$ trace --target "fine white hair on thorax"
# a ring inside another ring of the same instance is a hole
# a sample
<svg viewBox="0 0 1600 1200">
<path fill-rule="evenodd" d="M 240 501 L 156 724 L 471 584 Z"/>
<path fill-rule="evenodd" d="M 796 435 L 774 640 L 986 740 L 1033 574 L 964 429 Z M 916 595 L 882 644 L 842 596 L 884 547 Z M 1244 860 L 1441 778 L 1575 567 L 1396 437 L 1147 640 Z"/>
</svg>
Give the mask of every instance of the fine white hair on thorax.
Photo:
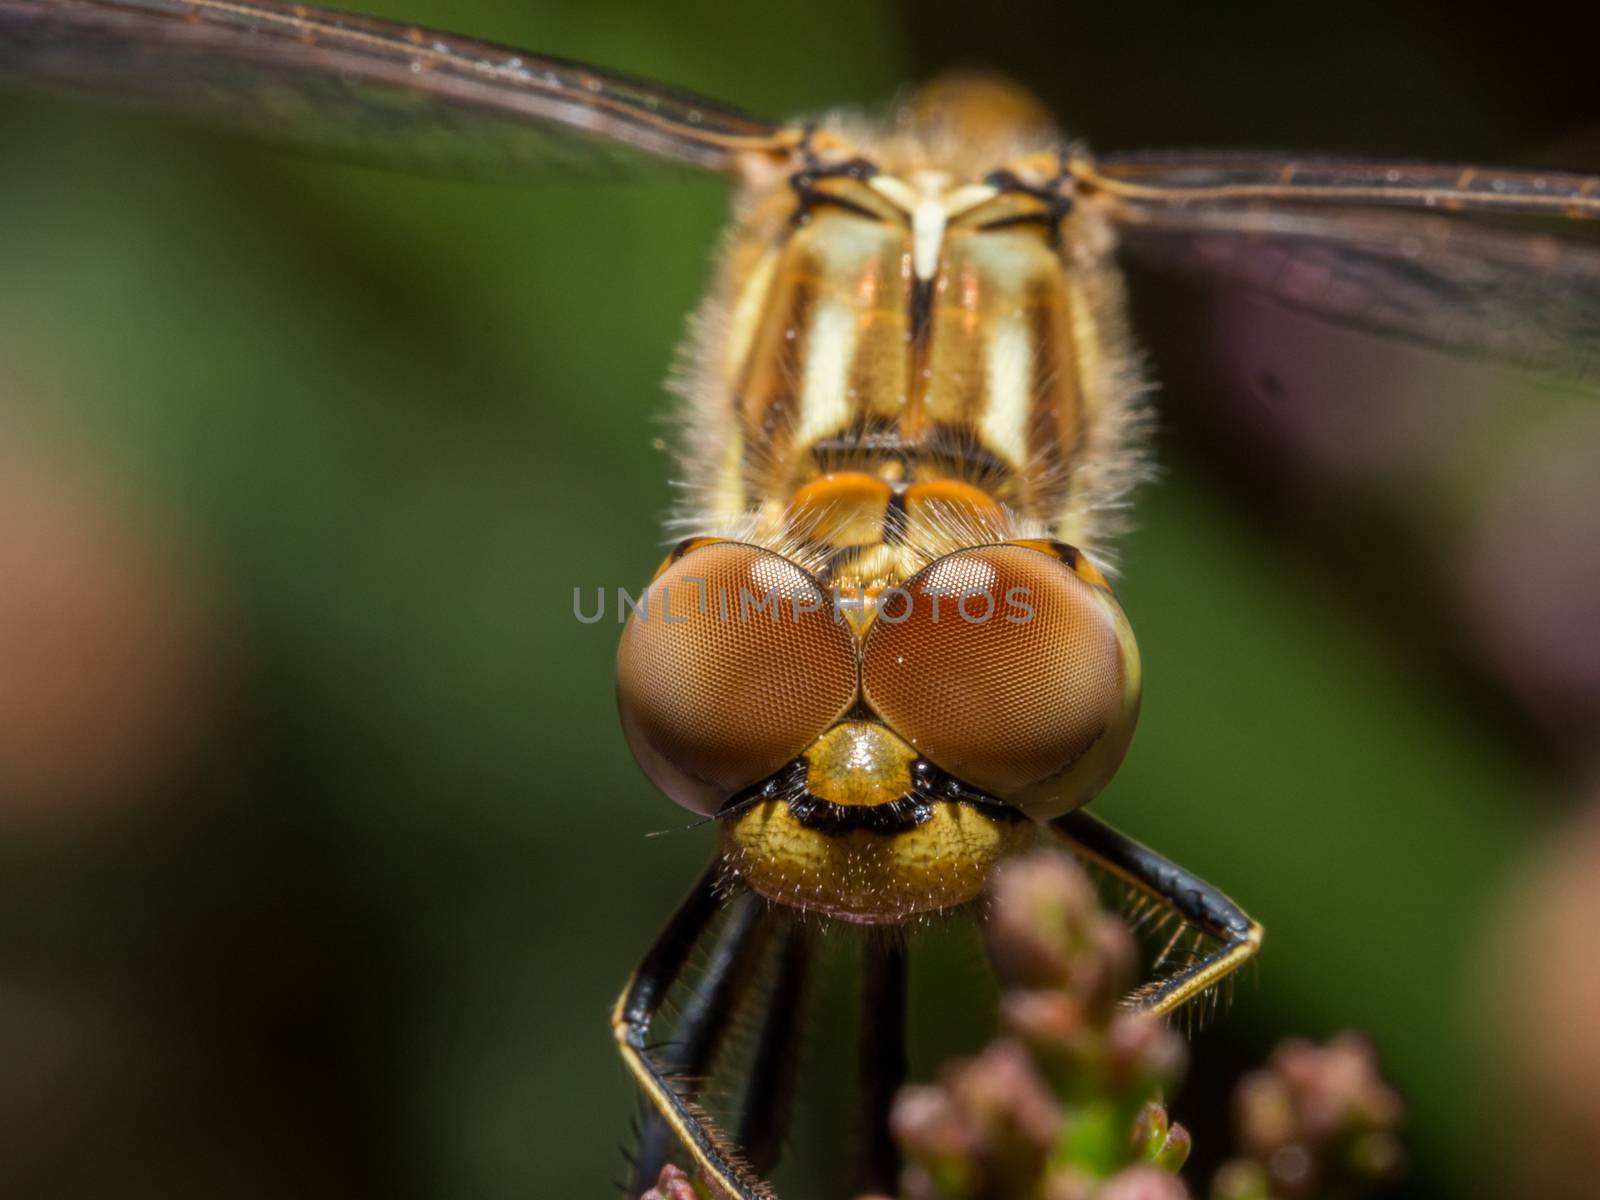
<svg viewBox="0 0 1600 1200">
<path fill-rule="evenodd" d="M 837 418 L 829 404 L 854 391 L 845 380 L 857 333 L 837 301 L 823 308 L 806 334 L 809 351 L 802 368 L 783 363 L 782 377 L 792 385 L 801 424 L 776 445 L 745 429 L 739 408 L 741 375 L 765 313 L 763 299 L 773 285 L 777 249 L 790 226 L 780 203 L 790 195 L 786 177 L 775 175 L 737 196 L 734 223 L 722 245 L 717 284 L 692 317 L 667 386 L 678 398 L 680 501 L 667 527 L 675 537 L 702 534 L 770 538 L 774 505 L 780 513 L 788 497 L 763 495 L 755 480 L 796 479 L 814 433 Z M 1074 544 L 1109 573 L 1115 566 L 1109 541 L 1125 529 L 1130 492 L 1153 474 L 1145 450 L 1151 423 L 1141 362 L 1128 330 L 1121 278 L 1112 261 L 1113 232 L 1090 215 L 1064 228 L 1062 262 L 1074 299 L 1071 366 L 1085 402 L 1075 419 L 1079 441 L 1068 458 L 1027 453 L 1028 409 L 1039 401 L 1046 385 L 1029 361 L 1020 326 L 1007 343 L 1004 322 L 997 322 L 984 375 L 989 407 L 974 417 L 974 429 L 1020 471 L 1033 495 L 1060 498 L 1055 507 L 1025 520 L 1010 512 L 1007 525 Z M 829 113 L 816 126 L 858 145 L 891 180 L 880 191 L 901 188 L 909 195 L 907 270 L 926 282 L 936 275 L 951 216 L 951 196 L 936 196 L 938 180 L 959 191 L 1014 159 L 1066 146 L 1058 132 L 1034 126 L 979 146 L 953 138 L 944 128 L 909 119 L 902 104 L 888 122 L 872 122 L 846 112 Z"/>
</svg>

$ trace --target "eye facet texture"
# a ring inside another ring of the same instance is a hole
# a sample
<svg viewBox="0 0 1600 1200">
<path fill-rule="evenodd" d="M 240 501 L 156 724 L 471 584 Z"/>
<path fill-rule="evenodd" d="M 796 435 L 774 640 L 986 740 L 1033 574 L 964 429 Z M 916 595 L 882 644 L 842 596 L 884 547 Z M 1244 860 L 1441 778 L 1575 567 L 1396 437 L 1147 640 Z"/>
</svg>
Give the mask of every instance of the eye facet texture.
<svg viewBox="0 0 1600 1200">
<path fill-rule="evenodd" d="M 780 556 L 750 545 L 718 541 L 692 551 L 668 567 L 649 587 L 643 607 L 630 616 L 618 654 L 618 696 L 625 736 L 634 755 L 653 782 L 680 805 L 708 816 L 737 791 L 767 776 L 804 751 L 852 705 L 857 692 L 857 646 L 849 627 L 834 621 L 828 598 L 806 572 Z"/>
<path fill-rule="evenodd" d="M 926 757 L 961 780 L 1011 802 L 1038 819 L 1058 815 L 1087 801 L 1119 766 L 1137 716 L 1139 675 L 1136 647 L 1123 614 L 1109 592 L 1082 579 L 1066 563 L 1041 551 L 1012 544 L 967 549 L 941 558 L 907 581 L 903 593 L 888 596 L 867 638 L 862 673 L 864 697 L 887 723 Z"/>
</svg>

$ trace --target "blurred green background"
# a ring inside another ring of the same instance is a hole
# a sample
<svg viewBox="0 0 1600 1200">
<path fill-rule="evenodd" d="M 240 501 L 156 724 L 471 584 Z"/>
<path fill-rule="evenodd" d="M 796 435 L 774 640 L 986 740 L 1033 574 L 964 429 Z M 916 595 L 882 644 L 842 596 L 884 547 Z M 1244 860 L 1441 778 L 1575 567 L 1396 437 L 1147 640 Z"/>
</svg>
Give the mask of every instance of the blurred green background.
<svg viewBox="0 0 1600 1200">
<path fill-rule="evenodd" d="M 0 806 L 0 1155 L 12 1195 L 591 1196 L 618 1177 L 632 1098 L 605 1028 L 613 993 L 710 852 L 711 830 L 644 839 L 685 821 L 635 770 L 616 727 L 611 675 L 617 629 L 572 620 L 572 588 L 640 584 L 658 562 L 671 465 L 658 446 L 663 378 L 725 215 L 719 183 L 676 178 L 518 187 L 421 179 L 291 157 L 129 119 L 7 97 L 0 107 L 0 489 L 7 531 L 61 519 L 71 537 L 14 544 L 0 565 L 41 585 L 37 611 L 72 614 L 70 581 L 112 601 L 95 619 L 114 655 L 64 666 L 44 634 L 9 653 L 99 705 L 92 735 L 52 734 L 71 771 L 28 775 L 29 740 Z M 1483 1194 L 1493 1108 L 1473 1019 L 1482 932 L 1505 874 L 1574 797 L 1567 771 L 1445 636 L 1431 632 L 1424 588 L 1376 604 L 1339 541 L 1248 501 L 1178 419 L 1160 439 L 1165 478 L 1143 494 L 1119 592 L 1141 638 L 1148 679 L 1144 717 L 1129 763 L 1096 810 L 1220 884 L 1268 925 L 1266 956 L 1226 1016 L 1196 1041 L 1193 1080 L 1174 1106 L 1209 1159 L 1222 1153 L 1225 1084 L 1283 1034 L 1367 1029 L 1411 1107 L 1412 1196 Z M 972 60 L 1019 73 L 1097 146 L 1255 145 L 1518 161 L 1595 126 L 1579 37 L 1452 9 L 1363 5 L 1203 14 L 1186 5 L 805 4 L 546 0 L 519 6 L 398 0 L 380 11 L 684 84 L 766 114 L 885 103 L 903 83 Z M 976 953 L 953 934 L 930 969 L 961 1002 L 918 1006 L 919 1063 L 983 1000 Z M 801 1092 L 826 1107 L 840 1084 L 815 1071 Z"/>
</svg>

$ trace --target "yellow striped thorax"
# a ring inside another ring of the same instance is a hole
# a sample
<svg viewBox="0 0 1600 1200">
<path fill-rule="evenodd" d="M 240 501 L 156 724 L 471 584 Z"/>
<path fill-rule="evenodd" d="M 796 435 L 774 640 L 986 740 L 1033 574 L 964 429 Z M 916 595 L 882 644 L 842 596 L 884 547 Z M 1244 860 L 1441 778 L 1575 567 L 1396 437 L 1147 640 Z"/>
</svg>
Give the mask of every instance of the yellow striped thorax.
<svg viewBox="0 0 1600 1200">
<path fill-rule="evenodd" d="M 965 139 L 984 111 L 1015 101 L 987 82 L 969 90 L 936 87 L 928 125 L 913 119 L 890 135 L 846 128 L 809 134 L 783 166 L 752 169 L 715 290 L 699 316 L 692 368 L 681 387 L 690 401 L 690 437 L 683 456 L 695 522 L 730 528 L 755 516 L 763 540 L 807 536 L 806 519 L 849 525 L 848 499 L 834 496 L 832 514 L 814 485 L 831 474 L 865 472 L 897 490 L 944 481 L 966 485 L 990 500 L 982 529 L 945 529 L 930 504 L 905 533 L 913 547 L 977 535 L 1048 536 L 1093 552 L 1108 512 L 1140 469 L 1138 387 L 1130 359 L 1119 275 L 1110 267 L 1111 235 L 1098 208 L 1073 205 L 1073 183 L 1058 151 L 1024 151 L 1043 136 L 1036 132 L 994 145 L 991 158 Z M 953 517 L 963 521 L 975 506 L 959 502 Z M 1007 525 L 995 529 L 996 507 Z"/>
</svg>

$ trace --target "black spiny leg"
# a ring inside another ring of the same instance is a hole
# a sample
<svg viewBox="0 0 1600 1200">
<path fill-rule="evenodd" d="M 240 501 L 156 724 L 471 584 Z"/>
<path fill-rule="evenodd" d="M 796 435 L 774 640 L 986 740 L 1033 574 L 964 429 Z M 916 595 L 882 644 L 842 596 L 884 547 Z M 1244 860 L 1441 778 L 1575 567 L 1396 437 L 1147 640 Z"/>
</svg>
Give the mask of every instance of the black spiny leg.
<svg viewBox="0 0 1600 1200">
<path fill-rule="evenodd" d="M 694 1102 L 674 1089 L 666 1073 L 654 1063 L 649 1053 L 649 1030 L 665 996 L 680 973 L 692 949 L 720 907 L 718 888 L 722 873 L 719 860 L 709 868 L 663 930 L 624 989 L 612 1012 L 612 1030 L 621 1056 L 653 1109 L 690 1153 L 699 1169 L 737 1200 L 772 1200 L 772 1191 L 741 1162 L 738 1154 Z"/>
<path fill-rule="evenodd" d="M 790 918 L 785 921 L 767 1010 L 761 1027 L 744 1096 L 738 1131 L 738 1144 L 748 1168 L 758 1175 L 768 1175 L 777 1163 L 790 1114 L 795 1074 L 800 1058 L 798 1043 L 806 979 L 812 956 L 813 928 L 802 918 Z"/>
<path fill-rule="evenodd" d="M 1051 829 L 1073 845 L 1073 849 L 1157 901 L 1188 923 L 1221 943 L 1219 947 L 1132 998 L 1135 1008 L 1163 1015 L 1196 998 L 1233 973 L 1256 953 L 1262 941 L 1263 929 L 1217 888 L 1081 810 L 1050 821 Z"/>
<path fill-rule="evenodd" d="M 736 895 L 729 903 L 729 913 L 704 971 L 683 1006 L 670 1043 L 661 1048 L 658 1058 L 661 1074 L 679 1081 L 678 1092 L 692 1098 L 703 1078 L 709 1074 L 730 1023 L 734 1003 L 766 941 L 765 910 L 759 899 L 747 892 Z M 627 1196 L 632 1200 L 654 1185 L 677 1140 L 663 1115 L 650 1107 L 640 1128 L 633 1160 L 632 1182 Z"/>
<path fill-rule="evenodd" d="M 860 1039 L 861 1120 L 859 1126 L 863 1139 L 858 1152 L 854 1192 L 896 1195 L 898 1190 L 900 1164 L 898 1152 L 889 1132 L 889 1114 L 894 1095 L 907 1075 L 906 1030 L 907 970 L 905 944 L 893 933 L 866 937 Z"/>
</svg>

